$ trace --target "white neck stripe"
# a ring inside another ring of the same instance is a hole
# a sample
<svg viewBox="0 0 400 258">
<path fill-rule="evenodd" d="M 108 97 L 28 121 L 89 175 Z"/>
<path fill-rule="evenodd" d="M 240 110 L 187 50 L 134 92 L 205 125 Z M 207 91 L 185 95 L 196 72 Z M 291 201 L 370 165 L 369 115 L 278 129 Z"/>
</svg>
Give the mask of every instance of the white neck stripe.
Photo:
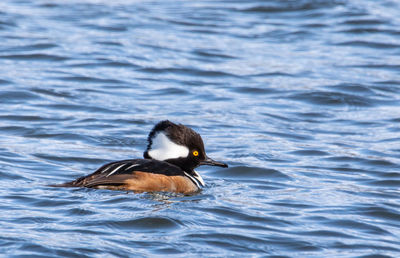
<svg viewBox="0 0 400 258">
<path fill-rule="evenodd" d="M 198 182 L 199 180 L 199 182 L 204 188 L 205 184 L 205 183 L 200 174 L 199 174 L 195 171 L 193 169 L 194 175 L 195 173 L 194 177 Z"/>
<path fill-rule="evenodd" d="M 191 179 L 191 181 L 195 183 L 198 188 L 202 188 L 200 187 L 205 186 L 204 182 L 200 175 L 196 172 L 193 172 L 197 175 L 193 176 L 184 171 L 184 174 Z"/>
</svg>

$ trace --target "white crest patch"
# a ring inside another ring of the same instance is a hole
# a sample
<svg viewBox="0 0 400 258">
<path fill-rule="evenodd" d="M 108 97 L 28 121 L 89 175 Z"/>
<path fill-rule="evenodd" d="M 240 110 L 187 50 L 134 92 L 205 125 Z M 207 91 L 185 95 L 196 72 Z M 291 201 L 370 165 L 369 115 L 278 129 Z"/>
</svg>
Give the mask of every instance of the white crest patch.
<svg viewBox="0 0 400 258">
<path fill-rule="evenodd" d="M 152 140 L 152 144 L 148 153 L 151 158 L 158 160 L 163 160 L 179 158 L 185 158 L 187 157 L 189 153 L 189 149 L 185 146 L 179 145 L 173 142 L 162 132 L 159 132 Z"/>
</svg>

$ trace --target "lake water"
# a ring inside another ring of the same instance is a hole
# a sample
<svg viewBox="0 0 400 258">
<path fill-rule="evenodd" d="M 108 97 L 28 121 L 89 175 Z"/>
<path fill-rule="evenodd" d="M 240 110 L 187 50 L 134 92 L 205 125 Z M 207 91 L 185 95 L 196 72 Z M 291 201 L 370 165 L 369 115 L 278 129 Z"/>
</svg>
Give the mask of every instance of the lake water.
<svg viewBox="0 0 400 258">
<path fill-rule="evenodd" d="M 61 1 L 45 0 L 31 1 L 1 0 L 0 8 L 0 253 L 5 256 L 148 257 L 250 256 L 309 257 L 400 257 L 400 2 L 392 0 L 318 1 L 113 1 L 99 0 Z M 198 169 L 207 185 L 202 192 L 190 196 L 162 193 L 135 194 L 130 192 L 88 189 L 51 188 L 45 185 L 68 181 L 90 173 L 106 162 L 141 157 L 146 145 L 147 134 L 154 124 L 163 119 L 185 124 L 202 134 L 209 157 L 229 163 L 229 169 L 202 167 Z"/>
</svg>

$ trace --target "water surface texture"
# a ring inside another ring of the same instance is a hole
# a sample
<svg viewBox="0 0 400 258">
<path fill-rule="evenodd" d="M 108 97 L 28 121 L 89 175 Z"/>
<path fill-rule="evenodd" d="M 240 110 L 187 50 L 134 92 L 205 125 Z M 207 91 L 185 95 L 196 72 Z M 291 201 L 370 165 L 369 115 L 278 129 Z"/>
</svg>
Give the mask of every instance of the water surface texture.
<svg viewBox="0 0 400 258">
<path fill-rule="evenodd" d="M 318 1 L 117 1 L 95 0 L 63 1 L 42 0 L 34 1 L 1 0 L 0 9 L 0 253 L 9 256 L 147 257 L 168 255 L 182 257 L 221 256 L 344 257 L 400 257 L 400 3 L 393 0 Z M 229 169 L 202 167 L 198 169 L 207 184 L 201 193 L 189 196 L 160 193 L 135 193 L 106 190 L 53 188 L 45 185 L 64 182 L 92 172 L 105 162 L 141 157 L 146 145 L 146 137 L 153 125 L 164 118 L 190 126 L 203 135 L 209 157 L 229 163 Z"/>
</svg>

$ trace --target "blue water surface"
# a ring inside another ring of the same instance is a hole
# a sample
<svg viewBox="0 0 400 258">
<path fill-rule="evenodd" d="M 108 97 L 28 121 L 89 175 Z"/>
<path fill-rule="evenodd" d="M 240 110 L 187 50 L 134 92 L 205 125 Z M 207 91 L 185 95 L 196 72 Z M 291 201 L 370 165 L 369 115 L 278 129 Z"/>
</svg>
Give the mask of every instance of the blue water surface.
<svg viewBox="0 0 400 258">
<path fill-rule="evenodd" d="M 221 1 L 203 0 L 196 1 L 2 0 L 0 6 L 0 250 L 1 256 L 149 257 L 159 256 L 188 257 L 400 257 L 400 2 L 392 0 Z M 136 193 L 110 190 L 51 188 L 46 185 L 64 182 L 90 173 L 106 162 L 141 157 L 146 145 L 147 134 L 154 124 L 163 119 L 185 124 L 202 134 L 209 157 L 229 163 L 229 169 L 202 167 L 198 169 L 207 185 L 200 193 L 188 196 L 165 193 Z"/>
</svg>

